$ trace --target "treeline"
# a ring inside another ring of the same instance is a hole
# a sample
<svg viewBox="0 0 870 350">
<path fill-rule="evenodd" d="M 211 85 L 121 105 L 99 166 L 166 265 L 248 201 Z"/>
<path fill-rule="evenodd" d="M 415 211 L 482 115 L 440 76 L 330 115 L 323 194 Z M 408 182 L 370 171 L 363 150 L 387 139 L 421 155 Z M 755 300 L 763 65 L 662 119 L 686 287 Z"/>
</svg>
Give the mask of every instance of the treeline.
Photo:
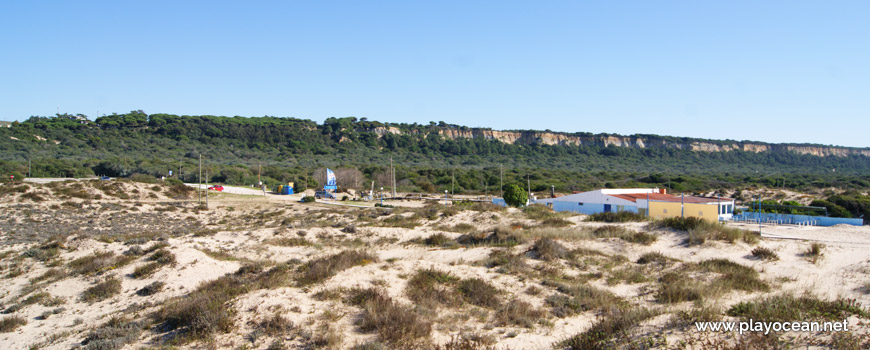
<svg viewBox="0 0 870 350">
<path fill-rule="evenodd" d="M 668 148 L 639 149 L 610 146 L 555 146 L 540 144 L 510 144 L 479 138 L 453 140 L 440 136 L 439 131 L 449 128 L 464 130 L 469 128 L 442 123 L 414 124 L 390 124 L 354 118 L 329 118 L 323 123 L 292 118 L 258 117 L 182 116 L 134 112 L 104 116 L 90 122 L 85 116 L 63 114 L 51 117 L 34 117 L 0 130 L 0 172 L 25 176 L 29 167 L 32 177 L 76 177 L 100 175 L 123 177 L 135 174 L 166 175 L 171 170 L 184 181 L 197 182 L 200 153 L 210 182 L 244 185 L 255 184 L 258 178 L 270 185 L 294 181 L 300 189 L 318 186 L 319 168 L 353 169 L 353 187 L 389 187 L 388 165 L 391 157 L 396 165 L 396 177 L 400 191 L 475 193 L 496 192 L 500 183 L 520 183 L 539 192 L 548 191 L 552 185 L 559 192 L 579 191 L 603 187 L 665 187 L 675 191 L 696 192 L 756 185 L 797 189 L 834 187 L 861 190 L 870 188 L 866 175 L 870 170 L 870 158 L 862 156 L 836 157 L 819 157 L 788 152 L 699 152 Z"/>
</svg>

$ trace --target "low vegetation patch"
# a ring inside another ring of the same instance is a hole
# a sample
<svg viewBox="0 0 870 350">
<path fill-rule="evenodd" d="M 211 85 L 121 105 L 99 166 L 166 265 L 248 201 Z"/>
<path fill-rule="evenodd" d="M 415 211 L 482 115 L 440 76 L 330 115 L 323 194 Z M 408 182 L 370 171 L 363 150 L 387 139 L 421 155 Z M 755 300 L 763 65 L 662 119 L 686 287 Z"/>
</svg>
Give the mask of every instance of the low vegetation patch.
<svg viewBox="0 0 870 350">
<path fill-rule="evenodd" d="M 82 301 L 90 303 L 104 300 L 120 293 L 122 287 L 121 284 L 121 280 L 116 277 L 111 277 L 85 290 L 81 295 Z"/>
<path fill-rule="evenodd" d="M 821 243 L 813 242 L 807 249 L 803 254 L 803 256 L 810 260 L 814 264 L 823 256 L 823 252 L 825 245 Z"/>
<path fill-rule="evenodd" d="M 6 333 L 11 332 L 15 330 L 19 327 L 27 324 L 27 320 L 25 318 L 18 316 L 7 316 L 0 319 L 0 333 Z"/>
<path fill-rule="evenodd" d="M 593 230 L 593 236 L 600 238 L 619 238 L 627 242 L 648 245 L 654 243 L 657 239 L 657 237 L 651 234 L 643 232 L 638 232 L 621 226 L 613 225 L 604 225 Z"/>
<path fill-rule="evenodd" d="M 112 252 L 96 252 L 90 255 L 86 256 L 71 261 L 67 264 L 73 275 L 90 275 L 97 274 L 124 266 L 132 262 L 135 258 L 130 256 L 118 255 Z"/>
<path fill-rule="evenodd" d="M 171 333 L 167 340 L 182 343 L 192 340 L 210 338 L 215 332 L 230 332 L 233 328 L 234 309 L 226 305 L 229 301 L 238 296 L 254 290 L 273 288 L 287 285 L 290 280 L 291 270 L 291 264 L 279 264 L 266 271 L 261 263 L 251 263 L 243 266 L 237 271 L 214 280 L 202 283 L 193 291 L 183 296 L 176 297 L 165 302 L 162 307 L 151 315 L 163 331 L 176 331 Z"/>
<path fill-rule="evenodd" d="M 556 283 L 556 288 L 559 293 L 547 297 L 545 301 L 552 309 L 551 311 L 555 317 L 565 317 L 587 311 L 608 307 L 615 307 L 626 304 L 625 300 L 608 291 L 584 284 L 571 285 Z"/>
<path fill-rule="evenodd" d="M 755 257 L 761 260 L 768 260 L 770 261 L 779 260 L 778 255 L 770 248 L 760 246 L 755 248 L 750 253 Z"/>
<path fill-rule="evenodd" d="M 150 262 L 135 269 L 132 274 L 134 278 L 144 278 L 151 275 L 163 266 L 169 265 L 173 265 L 177 262 L 174 254 L 165 249 L 159 249 L 146 259 Z"/>
<path fill-rule="evenodd" d="M 726 259 L 712 259 L 703 261 L 699 265 L 707 271 L 719 273 L 723 275 L 714 282 L 725 288 L 747 291 L 768 291 L 771 287 L 759 278 L 758 272 L 752 268 L 731 261 Z"/>
<path fill-rule="evenodd" d="M 437 233 L 432 235 L 431 235 L 423 240 L 423 244 L 428 246 L 448 248 L 455 247 L 459 244 L 454 240 L 448 237 L 441 233 Z"/>
<path fill-rule="evenodd" d="M 849 316 L 854 315 L 864 318 L 870 318 L 870 312 L 854 300 L 839 299 L 832 301 L 821 300 L 811 295 L 806 295 L 799 297 L 787 294 L 763 298 L 761 300 L 739 303 L 733 306 L 727 311 L 728 315 L 741 318 L 745 320 L 750 318 L 757 321 L 778 322 L 790 322 L 796 320 L 806 321 L 813 320 L 834 321 L 843 320 Z"/>
<path fill-rule="evenodd" d="M 639 264 L 656 264 L 664 266 L 668 265 L 673 262 L 672 258 L 668 257 L 660 252 L 650 252 L 644 254 L 640 256 L 636 262 Z"/>
<path fill-rule="evenodd" d="M 280 246 L 290 247 L 297 246 L 312 246 L 313 244 L 312 242 L 307 240 L 303 238 L 291 237 L 283 237 L 279 238 L 274 238 L 265 240 L 264 243 L 271 245 Z"/>
<path fill-rule="evenodd" d="M 330 278 L 340 272 L 354 266 L 364 265 L 378 261 L 377 257 L 365 251 L 353 250 L 346 250 L 337 254 L 313 260 L 301 266 L 300 269 L 301 274 L 296 281 L 301 285 L 308 285 L 318 283 Z"/>
<path fill-rule="evenodd" d="M 485 267 L 492 268 L 497 267 L 499 273 L 518 274 L 522 274 L 528 272 L 530 268 L 528 264 L 526 263 L 524 254 L 512 254 L 508 249 L 503 249 L 501 250 L 493 250 L 487 259 L 483 263 Z"/>
<path fill-rule="evenodd" d="M 143 324 L 140 322 L 131 321 L 120 317 L 113 317 L 106 323 L 88 333 L 86 337 L 82 342 L 83 349 L 90 350 L 112 350 L 121 349 L 126 345 L 135 342 L 139 337 L 143 329 Z"/>
<path fill-rule="evenodd" d="M 659 313 L 652 310 L 641 308 L 626 308 L 613 310 L 597 320 L 588 330 L 557 343 L 559 347 L 574 350 L 586 350 L 609 349 L 617 348 L 619 344 L 630 339 L 630 330 L 642 322 L 655 316 Z"/>
<path fill-rule="evenodd" d="M 360 297 L 354 299 L 357 305 L 361 307 L 363 311 L 361 317 L 355 322 L 363 332 L 376 332 L 380 341 L 395 345 L 408 345 L 416 343 L 422 338 L 428 337 L 431 332 L 431 324 L 423 320 L 411 307 L 405 306 L 391 299 L 381 290 L 375 289 L 360 293 Z"/>
<path fill-rule="evenodd" d="M 503 326 L 514 325 L 529 328 L 533 328 L 535 324 L 539 323 L 546 318 L 546 312 L 536 308 L 524 301 L 518 299 L 514 299 L 506 303 L 499 308 L 495 314 L 494 321 L 497 326 Z"/>
<path fill-rule="evenodd" d="M 748 244 L 755 244 L 760 240 L 760 235 L 755 232 L 729 227 L 721 223 L 708 221 L 697 217 L 674 217 L 660 220 L 654 225 L 661 228 L 666 228 L 688 232 L 688 237 L 686 242 L 689 246 L 703 244 L 707 240 L 715 240 L 726 241 L 732 244 L 740 240 Z"/>
<path fill-rule="evenodd" d="M 646 221 L 649 219 L 645 216 L 637 213 L 625 211 L 621 211 L 616 213 L 610 212 L 606 212 L 598 213 L 590 215 L 586 218 L 586 221 L 613 223 L 638 222 Z"/>
<path fill-rule="evenodd" d="M 510 228 L 500 228 L 502 227 L 494 229 L 492 233 L 478 233 L 466 234 L 459 237 L 456 240 L 459 244 L 471 246 L 483 245 L 509 247 L 525 242 L 523 238 L 516 234 Z"/>
<path fill-rule="evenodd" d="M 165 283 L 161 281 L 156 281 L 136 291 L 136 294 L 140 296 L 148 296 L 153 295 L 161 291 L 165 285 Z"/>
<path fill-rule="evenodd" d="M 536 241 L 530 249 L 536 257 L 542 260 L 550 261 L 567 258 L 569 255 L 569 250 L 557 241 L 550 238 L 541 238 Z"/>
<path fill-rule="evenodd" d="M 429 309 L 435 309 L 440 306 L 451 307 L 458 307 L 466 303 L 493 309 L 498 308 L 501 304 L 501 291 L 484 280 L 479 278 L 461 279 L 445 272 L 430 268 L 418 270 L 409 280 L 405 290 L 406 296 L 416 304 Z"/>
</svg>

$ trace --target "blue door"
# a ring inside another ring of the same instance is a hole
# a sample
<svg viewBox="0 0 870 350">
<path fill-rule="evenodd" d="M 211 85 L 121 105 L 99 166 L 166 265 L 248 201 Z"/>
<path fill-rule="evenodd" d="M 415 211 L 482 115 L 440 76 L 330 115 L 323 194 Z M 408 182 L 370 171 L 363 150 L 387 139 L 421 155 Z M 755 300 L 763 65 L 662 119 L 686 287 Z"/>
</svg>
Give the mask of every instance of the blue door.
<svg viewBox="0 0 870 350">
<path fill-rule="evenodd" d="M 611 212 L 611 205 L 609 204 L 604 204 L 604 212 Z"/>
</svg>

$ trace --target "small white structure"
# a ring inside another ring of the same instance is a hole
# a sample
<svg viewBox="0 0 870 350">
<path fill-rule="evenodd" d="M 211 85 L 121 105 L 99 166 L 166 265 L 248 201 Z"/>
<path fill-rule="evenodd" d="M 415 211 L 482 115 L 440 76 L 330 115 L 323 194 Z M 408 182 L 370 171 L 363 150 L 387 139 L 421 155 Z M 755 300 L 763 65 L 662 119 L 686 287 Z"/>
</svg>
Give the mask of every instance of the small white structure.
<svg viewBox="0 0 870 350">
<path fill-rule="evenodd" d="M 628 189 L 602 189 L 568 195 L 560 197 L 537 200 L 533 204 L 543 204 L 556 211 L 571 211 L 588 215 L 604 212 L 616 212 L 627 211 L 655 217 L 692 216 L 712 220 L 730 220 L 734 209 L 734 200 L 729 198 L 715 198 L 691 196 L 679 196 L 667 194 L 664 189 L 652 188 L 632 188 Z"/>
</svg>

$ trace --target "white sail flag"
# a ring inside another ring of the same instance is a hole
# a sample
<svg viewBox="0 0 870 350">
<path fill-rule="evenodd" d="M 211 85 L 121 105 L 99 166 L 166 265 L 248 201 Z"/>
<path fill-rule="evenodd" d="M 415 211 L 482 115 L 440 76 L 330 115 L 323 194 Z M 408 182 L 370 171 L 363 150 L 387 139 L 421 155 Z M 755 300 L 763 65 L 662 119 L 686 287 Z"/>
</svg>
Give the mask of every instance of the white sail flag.
<svg viewBox="0 0 870 350">
<path fill-rule="evenodd" d="M 333 171 L 327 167 L 326 172 L 326 184 L 323 189 L 332 190 L 336 190 L 337 188 L 335 175 Z"/>
</svg>

